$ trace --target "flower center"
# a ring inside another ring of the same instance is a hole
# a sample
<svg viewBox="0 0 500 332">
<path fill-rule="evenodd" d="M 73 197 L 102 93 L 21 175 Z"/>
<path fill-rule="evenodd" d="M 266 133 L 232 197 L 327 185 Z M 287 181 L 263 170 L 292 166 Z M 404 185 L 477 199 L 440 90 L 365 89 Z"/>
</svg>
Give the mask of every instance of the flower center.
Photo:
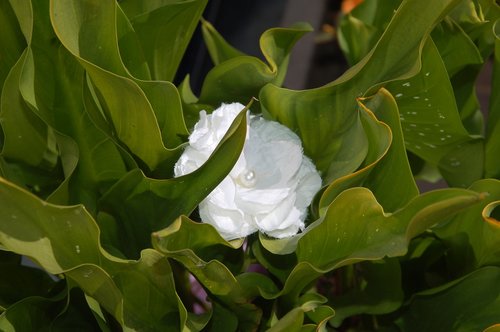
<svg viewBox="0 0 500 332">
<path fill-rule="evenodd" d="M 256 181 L 256 176 L 254 171 L 252 170 L 245 170 L 245 171 L 241 173 L 238 177 L 237 182 L 242 186 L 248 188 L 255 186 L 257 179 Z"/>
</svg>

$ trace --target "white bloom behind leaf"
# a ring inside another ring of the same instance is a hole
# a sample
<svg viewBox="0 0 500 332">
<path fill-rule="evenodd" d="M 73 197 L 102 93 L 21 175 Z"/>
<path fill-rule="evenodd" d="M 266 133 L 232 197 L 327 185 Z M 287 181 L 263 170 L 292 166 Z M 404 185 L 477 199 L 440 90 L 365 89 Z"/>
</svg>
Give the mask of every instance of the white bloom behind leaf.
<svg viewBox="0 0 500 332">
<path fill-rule="evenodd" d="M 202 221 L 213 225 L 226 240 L 240 238 L 259 231 L 276 238 L 283 238 L 292 236 L 303 229 L 308 207 L 314 195 L 321 188 L 321 179 L 313 164 L 303 153 L 299 137 L 286 127 L 278 123 L 255 116 L 251 116 L 247 130 L 247 138 L 241 155 L 229 174 L 199 205 L 200 214 Z M 208 116 L 205 111 L 200 111 L 200 119 L 189 138 L 189 144 L 175 166 L 174 172 L 176 177 L 191 173 L 206 162 L 244 106 L 238 103 L 224 104 Z"/>
</svg>

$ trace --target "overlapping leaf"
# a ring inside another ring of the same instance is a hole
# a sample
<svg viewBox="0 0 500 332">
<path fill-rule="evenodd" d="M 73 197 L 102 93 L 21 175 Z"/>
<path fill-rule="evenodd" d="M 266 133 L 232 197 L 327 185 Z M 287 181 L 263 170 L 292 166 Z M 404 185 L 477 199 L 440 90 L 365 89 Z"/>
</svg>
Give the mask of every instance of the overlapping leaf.
<svg viewBox="0 0 500 332">
<path fill-rule="evenodd" d="M 0 178 L 0 194 L 1 216 L 3 221 L 0 225 L 0 242 L 8 249 L 31 258 L 47 271 L 54 274 L 64 273 L 69 278 L 78 284 L 86 293 L 94 298 L 125 327 L 137 329 L 153 330 L 167 325 L 182 327 L 186 322 L 186 313 L 176 294 L 170 265 L 165 257 L 152 250 L 144 250 L 139 261 L 121 260 L 106 253 L 99 245 L 99 230 L 92 218 L 83 206 L 62 206 L 50 205 Z"/>
<path fill-rule="evenodd" d="M 500 277 L 500 269 L 496 267 L 486 267 L 475 271 L 463 278 L 435 289 L 431 289 L 416 295 L 411 301 L 407 310 L 398 322 L 399 327 L 406 331 L 421 331 L 425 330 L 432 331 L 481 331 L 499 322 L 498 313 L 500 309 L 500 295 L 498 287 L 498 281 Z"/>
<path fill-rule="evenodd" d="M 196 27 L 208 0 L 173 1 L 157 2 L 128 0 L 120 2 L 120 6 L 128 17 L 137 37 L 140 47 L 148 64 L 152 80 L 172 81 L 188 44 Z M 132 49 L 133 43 L 129 47 L 125 48 L 120 45 L 120 50 L 122 55 L 129 54 L 137 50 Z"/>
<path fill-rule="evenodd" d="M 495 265 L 500 266 L 500 224 L 490 213 L 498 206 L 500 199 L 500 181 L 491 179 L 486 179 L 478 182 L 471 186 L 471 190 L 485 193 L 486 197 L 480 204 L 459 214 L 446 224 L 439 227 L 434 230 L 437 236 L 443 240 L 448 247 L 447 258 L 456 271 L 454 273 L 462 273 L 471 271 L 482 266 Z"/>
<path fill-rule="evenodd" d="M 420 49 L 432 28 L 453 5 L 455 1 L 435 2 L 428 6 L 418 1 L 404 1 L 377 45 L 364 59 L 338 79 L 327 86 L 317 89 L 302 91 L 292 91 L 278 88 L 269 84 L 261 91 L 260 98 L 264 111 L 268 113 L 275 119 L 293 129 L 301 137 L 305 151 L 314 161 L 327 183 L 354 171 L 365 157 L 362 152 L 367 150 L 367 142 L 361 139 L 363 133 L 355 130 L 360 127 L 356 113 L 356 98 L 363 95 L 373 86 L 389 80 L 393 80 L 414 75 L 419 69 Z M 339 171 L 339 167 L 336 163 L 338 156 L 346 155 L 342 150 L 357 151 L 345 166 Z M 416 18 L 408 12 L 419 13 Z M 353 139 L 357 142 L 354 149 L 352 143 Z"/>
<path fill-rule="evenodd" d="M 500 135 L 500 95 L 497 93 L 492 93 L 490 97 L 490 102 L 489 115 L 486 136 L 487 142 L 486 140 L 485 155 L 486 158 L 485 163 L 485 176 L 500 179 L 500 161 L 498 156 L 500 156 L 500 141 L 498 138 Z M 498 91 L 500 88 L 500 18 L 493 27 L 493 32 L 495 36 L 495 42 L 492 79 L 492 91 Z"/>
<path fill-rule="evenodd" d="M 100 1 L 68 2 L 54 0 L 51 7 L 51 19 L 56 33 L 61 42 L 77 59 L 86 70 L 97 90 L 99 99 L 105 112 L 104 116 L 108 120 L 117 136 L 132 152 L 146 163 L 152 171 L 165 161 L 170 166 L 179 153 L 172 149 L 178 145 L 178 139 L 172 142 L 172 138 L 180 134 L 188 134 L 182 119 L 180 100 L 175 98 L 164 99 L 169 96 L 175 96 L 177 92 L 171 83 L 158 81 L 141 81 L 132 77 L 123 63 L 118 45 L 117 17 L 118 5 L 113 1 Z M 124 27 L 130 29 L 130 25 L 124 23 Z M 122 21 L 126 17 L 121 16 Z M 167 116 L 172 119 L 166 120 Z"/>
<path fill-rule="evenodd" d="M 214 62 L 217 64 L 207 75 L 203 84 L 199 101 L 201 103 L 216 106 L 223 102 L 239 102 L 245 104 L 252 98 L 257 97 L 261 88 L 268 83 L 282 85 L 285 75 L 291 49 L 300 37 L 311 30 L 308 24 L 302 23 L 290 28 L 273 28 L 264 32 L 260 39 L 260 45 L 262 52 L 268 63 L 264 63 L 259 59 L 251 56 L 241 55 L 227 44 L 208 22 L 204 21 L 203 26 L 205 38 Z"/>
</svg>

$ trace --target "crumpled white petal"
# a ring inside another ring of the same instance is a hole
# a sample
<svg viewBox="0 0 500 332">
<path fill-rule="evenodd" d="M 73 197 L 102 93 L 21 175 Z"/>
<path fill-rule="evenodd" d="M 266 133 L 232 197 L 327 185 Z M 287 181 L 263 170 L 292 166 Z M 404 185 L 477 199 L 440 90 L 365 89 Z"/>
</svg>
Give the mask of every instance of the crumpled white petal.
<svg viewBox="0 0 500 332">
<path fill-rule="evenodd" d="M 229 174 L 199 205 L 201 221 L 212 224 L 226 240 L 241 238 L 259 231 L 276 238 L 291 237 L 304 228 L 304 221 L 307 215 L 307 209 L 316 193 L 321 188 L 321 179 L 313 163 L 303 153 L 299 137 L 286 127 L 278 123 L 255 116 L 249 116 L 250 120 L 247 130 L 247 136 L 241 156 Z M 201 111 L 200 118 L 189 138 L 189 144 L 174 167 L 174 173 L 176 177 L 191 173 L 206 162 L 244 106 L 238 103 L 223 104 L 211 114 Z"/>
</svg>

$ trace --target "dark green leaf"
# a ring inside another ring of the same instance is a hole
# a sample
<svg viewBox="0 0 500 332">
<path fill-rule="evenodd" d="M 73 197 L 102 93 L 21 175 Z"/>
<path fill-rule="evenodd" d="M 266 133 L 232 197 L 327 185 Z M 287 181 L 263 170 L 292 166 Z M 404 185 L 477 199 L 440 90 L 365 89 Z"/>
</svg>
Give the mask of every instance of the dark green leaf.
<svg viewBox="0 0 500 332">
<path fill-rule="evenodd" d="M 500 269 L 496 267 L 486 267 L 475 271 L 463 278 L 452 282 L 441 287 L 423 292 L 413 297 L 406 311 L 397 324 L 405 331 L 480 331 L 498 322 L 498 314 L 500 310 L 500 295 L 498 284 L 500 277 Z"/>
<path fill-rule="evenodd" d="M 259 59 L 254 57 L 244 55 L 230 58 L 216 66 L 207 74 L 201 91 L 200 102 L 217 106 L 223 102 L 239 102 L 245 104 L 252 98 L 257 97 L 261 88 L 268 83 L 282 84 L 285 75 L 289 57 L 292 48 L 299 38 L 311 29 L 309 25 L 305 24 L 299 24 L 294 27 L 288 28 L 278 28 L 270 29 L 263 33 L 260 40 L 260 46 L 268 65 Z M 208 42 L 212 49 L 211 53 L 223 54 L 227 53 L 227 47 L 221 43 L 212 43 L 212 38 Z M 222 50 L 215 50 L 214 47 L 222 47 Z"/>
<path fill-rule="evenodd" d="M 122 61 L 118 48 L 118 40 L 116 23 L 108 24 L 116 21 L 117 4 L 113 1 L 102 1 L 88 0 L 84 2 L 68 2 L 53 0 L 51 8 L 51 19 L 57 36 L 65 47 L 73 54 L 88 73 L 96 89 L 105 113 L 118 137 L 133 153 L 141 159 L 153 170 L 164 161 L 176 159 L 179 152 L 165 147 L 159 125 L 152 107 L 159 103 L 150 103 L 149 99 L 158 100 L 157 90 L 151 90 L 143 91 L 139 86 L 139 81 L 130 76 Z M 168 108 L 175 115 L 179 108 Z M 164 85 L 159 82 L 150 84 Z M 181 131 L 186 129 L 182 126 Z M 148 92 L 154 95 L 149 96 Z"/>
<path fill-rule="evenodd" d="M 239 56 L 244 56 L 244 54 L 229 44 L 215 29 L 208 21 L 202 19 L 202 30 L 204 41 L 206 45 L 211 58 L 214 65 L 218 65 L 223 62 Z"/>
<path fill-rule="evenodd" d="M 125 327 L 147 330 L 156 330 L 170 326 L 184 326 L 185 320 L 181 321 L 180 308 L 182 306 L 175 292 L 172 273 L 167 259 L 154 250 L 144 250 L 139 261 L 127 261 L 111 256 L 102 249 L 99 242 L 99 229 L 90 215 L 83 206 L 64 207 L 49 204 L 24 191 L 0 178 L 0 217 L 3 221 L 0 225 L 0 242 L 8 249 L 31 258 L 47 271 L 54 274 L 65 273 L 66 277 L 76 283 L 87 294 L 94 298 Z"/>
<path fill-rule="evenodd" d="M 407 80 L 390 83 L 386 86 L 396 98 L 401 113 L 400 118 L 402 124 L 406 148 L 413 153 L 434 165 L 439 167 L 445 179 L 453 186 L 466 187 L 476 180 L 482 178 L 483 164 L 483 151 L 482 140 L 477 137 L 471 137 L 462 124 L 446 69 L 437 49 L 430 39 L 425 45 L 422 51 L 422 66 L 419 74 Z M 470 154 L 477 157 L 469 158 Z"/>
<path fill-rule="evenodd" d="M 400 307 L 403 302 L 404 295 L 401 283 L 401 273 L 399 263 L 396 259 L 389 259 L 382 261 L 368 262 L 357 267 L 360 275 L 354 277 L 358 279 L 357 283 L 363 285 L 359 287 L 339 296 L 332 297 L 330 301 L 335 310 L 335 315 L 330 321 L 333 325 L 338 327 L 345 318 L 351 316 L 365 313 L 368 314 L 381 314 L 390 313 Z M 357 278 L 362 278 L 361 281 Z"/>
<path fill-rule="evenodd" d="M 495 36 L 495 49 L 494 54 L 492 79 L 489 114 L 486 137 L 485 158 L 485 177 L 492 177 L 500 179 L 500 162 L 499 158 L 500 154 L 500 141 L 498 138 L 500 134 L 500 94 L 492 92 L 500 90 L 500 18 L 493 27 Z"/>
<path fill-rule="evenodd" d="M 208 0 L 170 1 L 148 2 L 133 0 L 121 1 L 120 5 L 128 16 L 133 27 L 137 35 L 138 41 L 141 45 L 150 70 L 153 80 L 172 81 L 174 77 L 183 55 L 205 7 Z M 125 48 L 121 47 L 122 54 L 126 54 L 130 52 L 130 47 Z"/>
<path fill-rule="evenodd" d="M 485 197 L 481 203 L 458 214 L 451 220 L 447 223 L 436 228 L 434 231 L 438 237 L 442 239 L 448 247 L 447 258 L 456 271 L 460 273 L 468 272 L 478 267 L 490 265 L 500 265 L 500 229 L 498 221 L 489 215 L 500 200 L 500 181 L 491 179 L 487 179 L 476 182 L 470 189 L 479 192 L 484 193 Z"/>
</svg>

